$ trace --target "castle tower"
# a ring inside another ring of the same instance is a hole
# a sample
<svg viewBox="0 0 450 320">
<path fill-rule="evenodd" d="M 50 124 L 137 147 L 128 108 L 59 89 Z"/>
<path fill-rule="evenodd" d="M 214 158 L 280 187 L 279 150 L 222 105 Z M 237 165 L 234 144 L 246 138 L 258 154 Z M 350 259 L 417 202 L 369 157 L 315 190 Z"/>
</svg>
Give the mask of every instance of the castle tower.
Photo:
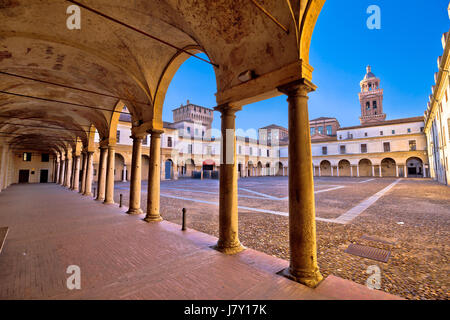
<svg viewBox="0 0 450 320">
<path fill-rule="evenodd" d="M 360 121 L 362 125 L 371 123 L 384 121 L 386 118 L 386 114 L 383 113 L 383 89 L 379 89 L 380 81 L 371 71 L 371 67 L 367 65 L 367 72 L 364 78 L 360 83 L 361 88 L 361 92 L 359 94 L 359 98 L 361 106 L 361 114 Z"/>
</svg>

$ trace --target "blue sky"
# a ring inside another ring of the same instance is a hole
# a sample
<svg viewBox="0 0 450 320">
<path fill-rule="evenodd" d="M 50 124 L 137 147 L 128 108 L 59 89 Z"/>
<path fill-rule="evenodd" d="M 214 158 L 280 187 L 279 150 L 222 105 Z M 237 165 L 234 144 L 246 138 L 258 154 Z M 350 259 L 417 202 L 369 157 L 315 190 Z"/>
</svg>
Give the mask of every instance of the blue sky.
<svg viewBox="0 0 450 320">
<path fill-rule="evenodd" d="M 380 78 L 384 94 L 383 109 L 389 119 L 418 116 L 422 116 L 434 81 L 434 74 L 437 70 L 437 57 L 442 54 L 441 35 L 449 30 L 450 22 L 447 11 L 448 0 L 344 0 L 327 0 L 317 22 L 310 49 L 310 63 L 314 68 L 313 81 L 318 87 L 317 91 L 310 94 L 309 111 L 311 119 L 322 116 L 336 117 L 342 126 L 359 125 L 360 108 L 357 94 L 360 90 L 359 83 L 364 76 L 366 66 L 370 64 L 375 75 Z M 164 121 L 172 121 L 172 110 L 189 100 L 193 103 L 209 107 L 215 107 L 216 83 L 212 66 L 191 57 L 179 69 L 169 87 L 164 105 L 163 116 Z M 236 127 L 245 130 L 262 127 L 274 123 L 287 127 L 288 121 L 286 96 L 281 96 L 245 106 L 237 115 Z M 370 5 L 378 5 L 381 10 L 381 30 L 369 30 L 365 24 L 369 16 L 366 11 Z M 220 128 L 220 114 L 215 111 L 213 127 Z"/>
</svg>

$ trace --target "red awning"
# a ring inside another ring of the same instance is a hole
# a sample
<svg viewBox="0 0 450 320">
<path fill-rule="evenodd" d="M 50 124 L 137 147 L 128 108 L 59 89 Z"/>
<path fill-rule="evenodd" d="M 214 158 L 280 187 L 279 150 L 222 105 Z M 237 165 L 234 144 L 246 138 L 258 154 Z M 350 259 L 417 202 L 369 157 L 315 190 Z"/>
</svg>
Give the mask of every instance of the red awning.
<svg viewBox="0 0 450 320">
<path fill-rule="evenodd" d="M 209 159 L 204 161 L 203 160 L 203 165 L 215 165 L 215 162 L 213 160 Z"/>
</svg>

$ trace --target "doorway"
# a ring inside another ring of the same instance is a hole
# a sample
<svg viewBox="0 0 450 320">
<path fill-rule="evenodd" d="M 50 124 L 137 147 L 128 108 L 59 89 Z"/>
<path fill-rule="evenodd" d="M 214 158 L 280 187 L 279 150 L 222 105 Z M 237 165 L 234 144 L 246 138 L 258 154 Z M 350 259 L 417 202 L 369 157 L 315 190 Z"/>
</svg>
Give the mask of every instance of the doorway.
<svg viewBox="0 0 450 320">
<path fill-rule="evenodd" d="M 42 169 L 44 170 L 40 170 L 40 183 L 47 183 L 48 181 L 48 170 L 46 169 Z"/>
<path fill-rule="evenodd" d="M 29 170 L 19 170 L 19 183 L 28 183 L 29 181 Z"/>
</svg>

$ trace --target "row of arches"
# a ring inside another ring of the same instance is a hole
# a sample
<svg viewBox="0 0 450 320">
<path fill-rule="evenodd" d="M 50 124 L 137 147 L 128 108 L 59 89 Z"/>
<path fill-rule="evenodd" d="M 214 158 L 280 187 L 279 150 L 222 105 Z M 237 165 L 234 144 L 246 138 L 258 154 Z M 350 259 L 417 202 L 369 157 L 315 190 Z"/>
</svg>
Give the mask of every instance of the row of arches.
<svg viewBox="0 0 450 320">
<path fill-rule="evenodd" d="M 384 158 L 377 164 L 373 163 L 370 159 L 360 159 L 357 163 L 352 165 L 350 161 L 346 159 L 341 160 L 334 166 L 329 160 L 322 160 L 319 165 L 314 167 L 314 175 L 319 176 L 366 177 L 427 177 L 426 169 L 422 160 L 417 157 L 410 157 L 403 163 L 390 158 Z"/>
</svg>

